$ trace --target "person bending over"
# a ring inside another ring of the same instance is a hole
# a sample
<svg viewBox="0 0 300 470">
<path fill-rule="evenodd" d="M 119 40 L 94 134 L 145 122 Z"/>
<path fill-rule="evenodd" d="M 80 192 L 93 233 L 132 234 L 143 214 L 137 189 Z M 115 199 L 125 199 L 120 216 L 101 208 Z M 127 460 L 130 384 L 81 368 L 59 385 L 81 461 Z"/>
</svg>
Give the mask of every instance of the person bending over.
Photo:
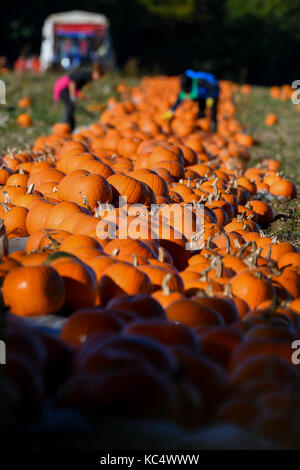
<svg viewBox="0 0 300 470">
<path fill-rule="evenodd" d="M 163 116 L 164 119 L 171 119 L 176 108 L 185 100 L 192 100 L 198 102 L 198 118 L 204 117 L 206 108 L 211 108 L 211 132 L 216 132 L 217 128 L 217 110 L 219 94 L 219 82 L 213 74 L 205 72 L 198 72 L 191 70 L 186 70 L 180 77 L 180 91 L 176 101 L 169 111 L 166 112 Z"/>
</svg>

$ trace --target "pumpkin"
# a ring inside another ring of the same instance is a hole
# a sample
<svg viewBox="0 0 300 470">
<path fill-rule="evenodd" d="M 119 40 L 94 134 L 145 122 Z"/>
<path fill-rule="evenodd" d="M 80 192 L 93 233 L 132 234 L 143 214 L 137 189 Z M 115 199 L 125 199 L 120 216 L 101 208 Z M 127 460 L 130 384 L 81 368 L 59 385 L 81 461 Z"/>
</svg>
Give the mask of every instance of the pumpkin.
<svg viewBox="0 0 300 470">
<path fill-rule="evenodd" d="M 101 246 L 99 242 L 95 239 L 89 236 L 85 235 L 71 235 L 71 236 L 67 238 L 62 242 L 60 246 L 60 250 L 72 253 L 75 250 L 81 251 L 79 250 L 84 247 L 96 248 L 97 250 L 101 250 Z"/>
<path fill-rule="evenodd" d="M 289 199 L 298 197 L 297 196 L 297 191 L 296 186 L 294 183 L 283 178 L 278 178 L 277 180 L 272 183 L 269 187 L 269 191 L 272 195 L 277 196 L 283 197 Z"/>
<path fill-rule="evenodd" d="M 31 252 L 41 250 L 46 248 L 51 250 L 55 250 L 59 248 L 61 242 L 72 234 L 68 232 L 60 230 L 48 229 L 43 229 L 32 233 L 28 238 L 26 245 L 26 252 Z"/>
<path fill-rule="evenodd" d="M 26 225 L 26 220 L 28 212 L 27 208 L 15 206 L 7 209 L 3 215 L 3 218 L 8 238 L 24 237 L 28 236 Z"/>
<path fill-rule="evenodd" d="M 32 101 L 30 97 L 23 97 L 18 100 L 18 107 L 21 109 L 29 107 L 32 105 Z"/>
<path fill-rule="evenodd" d="M 64 304 L 65 296 L 64 284 L 62 279 L 55 269 L 50 266 L 41 265 L 37 266 L 22 267 L 11 270 L 6 276 L 2 287 L 2 291 L 4 303 L 8 306 L 13 313 L 20 316 L 40 316 L 58 312 Z"/>
<path fill-rule="evenodd" d="M 107 307 L 108 309 L 125 311 L 126 312 L 133 312 L 138 318 L 151 319 L 166 319 L 166 315 L 164 310 L 158 302 L 154 298 L 149 295 L 143 294 L 131 295 L 133 296 L 126 295 L 118 297 L 114 297 L 108 304 Z"/>
<path fill-rule="evenodd" d="M 293 298 L 297 298 L 300 297 L 300 274 L 297 268 L 289 267 L 285 267 L 279 275 L 275 275 L 273 278 L 277 282 L 286 289 Z"/>
<path fill-rule="evenodd" d="M 36 171 L 32 174 L 30 176 L 27 182 L 28 187 L 29 186 L 33 184 L 35 189 L 38 190 L 40 189 L 40 185 L 45 183 L 52 182 L 59 184 L 58 183 L 65 177 L 64 173 L 54 168 L 48 168 L 40 171 Z"/>
<path fill-rule="evenodd" d="M 45 222 L 46 227 L 49 229 L 62 229 L 62 225 L 67 218 L 72 214 L 89 214 L 89 211 L 83 207 L 73 202 L 60 202 L 53 206 L 50 211 Z"/>
<path fill-rule="evenodd" d="M 192 300 L 188 299 L 182 299 L 174 302 L 169 305 L 166 309 L 166 313 L 169 320 L 178 322 L 182 323 L 191 327 L 196 327 L 202 325 L 222 325 L 224 324 L 223 320 L 221 316 L 217 311 L 212 308 L 200 305 Z"/>
<path fill-rule="evenodd" d="M 152 289 L 151 282 L 147 275 L 128 263 L 122 262 L 124 263 L 115 263 L 107 267 L 103 273 L 99 283 L 100 295 L 101 302 L 105 304 L 108 301 L 114 297 L 120 296 L 126 294 L 134 295 L 140 293 L 150 293 Z"/>
<path fill-rule="evenodd" d="M 22 265 L 25 266 L 38 266 L 44 263 L 44 262 L 51 253 L 51 251 L 46 249 L 44 249 L 39 251 L 30 253 L 25 252 L 21 259 Z"/>
<path fill-rule="evenodd" d="M 225 324 L 232 324 L 239 320 L 238 310 L 233 300 L 232 300 L 225 296 L 215 295 L 212 291 L 212 296 L 196 296 L 192 299 L 197 302 L 199 305 L 209 307 L 216 311 L 223 317 Z"/>
<path fill-rule="evenodd" d="M 278 122 L 278 118 L 276 114 L 271 113 L 269 114 L 265 117 L 265 125 L 268 126 L 272 126 Z"/>
<path fill-rule="evenodd" d="M 168 278 L 168 285 L 171 290 L 176 291 L 183 291 L 183 283 L 179 275 L 174 272 L 172 272 L 165 268 L 160 266 L 147 265 L 139 266 L 139 270 L 147 274 L 150 279 L 152 286 L 153 291 L 160 289 L 164 280 L 167 274 L 171 274 Z"/>
<path fill-rule="evenodd" d="M 251 309 L 254 309 L 265 300 L 272 299 L 274 295 L 274 289 L 271 282 L 264 276 L 258 272 L 244 271 L 239 274 L 235 275 L 230 281 L 232 292 L 235 296 L 239 297 L 243 300 L 249 305 Z"/>
<path fill-rule="evenodd" d="M 128 174 L 137 180 L 142 182 L 148 185 L 153 191 L 156 196 L 163 196 L 167 197 L 169 193 L 168 185 L 164 179 L 153 171 L 147 170 L 141 169 L 143 170 L 136 170 Z"/>
<path fill-rule="evenodd" d="M 112 257 L 104 255 L 99 255 L 97 256 L 86 260 L 86 264 L 92 268 L 96 276 L 98 282 L 100 281 L 102 274 L 105 270 L 108 267 L 113 264 L 117 262 L 117 259 L 114 259 L 114 257 Z"/>
<path fill-rule="evenodd" d="M 106 312 L 91 311 L 83 309 L 72 314 L 64 325 L 61 331 L 60 336 L 61 339 L 70 346 L 79 347 L 91 336 L 98 333 L 105 335 L 118 332 L 122 329 L 123 323 L 122 321 L 108 311 Z"/>
<path fill-rule="evenodd" d="M 281 269 L 285 267 L 291 266 L 300 267 L 300 253 L 294 252 L 296 251 L 291 250 L 284 253 L 279 257 L 278 264 L 278 268 Z"/>
<path fill-rule="evenodd" d="M 6 255 L 3 255 L 0 260 L 0 279 L 2 283 L 2 281 L 8 273 L 11 270 L 21 266 L 21 263 L 13 258 Z"/>
<path fill-rule="evenodd" d="M 111 202 L 112 198 L 112 191 L 110 186 L 106 179 L 102 176 L 97 174 L 93 174 L 83 170 L 77 170 L 70 173 L 61 180 L 57 187 L 57 197 L 63 201 L 70 201 L 90 208 L 93 210 L 99 202 Z"/>
<path fill-rule="evenodd" d="M 127 198 L 127 203 L 130 204 L 141 203 L 145 202 L 146 196 L 146 190 L 144 184 L 136 179 L 129 176 L 118 174 L 120 175 L 113 175 L 108 178 L 108 181 L 111 186 L 113 190 L 113 200 L 116 201 L 119 197 Z"/>
<path fill-rule="evenodd" d="M 67 135 L 71 133 L 71 126 L 67 123 L 55 123 L 52 127 L 52 132 L 55 134 L 63 135 L 63 136 Z"/>
<path fill-rule="evenodd" d="M 16 121 L 18 125 L 24 128 L 27 128 L 33 125 L 32 119 L 29 114 L 25 113 L 21 113 L 17 118 Z"/>
<path fill-rule="evenodd" d="M 182 324 L 173 322 L 168 322 L 157 319 L 152 319 L 150 320 L 140 320 L 126 326 L 124 332 L 127 335 L 149 337 L 173 349 L 181 349 L 194 354 L 199 352 L 199 346 L 196 335 L 194 334 L 193 330 Z"/>
<path fill-rule="evenodd" d="M 137 256 L 142 256 L 148 259 L 149 258 L 155 257 L 155 253 L 144 241 L 132 239 L 116 239 L 111 241 L 105 246 L 104 250 L 106 254 L 115 256 L 130 255 L 134 254 Z"/>
<path fill-rule="evenodd" d="M 10 186 L 27 186 L 29 175 L 24 173 L 25 172 L 18 172 L 20 173 L 15 173 L 7 177 L 5 184 L 9 185 Z"/>
<path fill-rule="evenodd" d="M 48 228 L 46 223 L 48 215 L 54 204 L 42 200 L 40 201 L 36 201 L 29 210 L 26 220 L 26 227 L 29 234 L 31 234 L 36 231 L 40 230 L 44 228 Z"/>
<path fill-rule="evenodd" d="M 63 123 L 55 124 L 50 135 L 36 138 L 32 151 L 7 150 L 0 169 L 0 234 L 1 246 L 0 273 L 4 300 L 14 315 L 5 315 L 8 340 L 11 327 L 24 330 L 23 322 L 16 317 L 61 312 L 68 315 L 58 341 L 39 331 L 31 332 L 30 344 L 10 339 L 9 348 L 26 362 L 29 357 L 45 378 L 47 396 L 55 395 L 56 405 L 67 405 L 95 415 L 168 419 L 182 427 L 192 429 L 206 423 L 231 423 L 271 438 L 277 447 L 296 444 L 298 411 L 297 371 L 291 363 L 291 344 L 300 334 L 300 258 L 296 245 L 264 234 L 262 230 L 275 219 L 268 196 L 290 199 L 297 197 L 296 186 L 279 174 L 280 162 L 270 158 L 262 159 L 256 167 L 246 167 L 255 137 L 245 134 L 242 124 L 237 120 L 234 93 L 249 94 L 252 88 L 247 85 L 240 87 L 228 81 L 221 81 L 218 109 L 218 133 L 210 134 L 210 115 L 197 119 L 198 104 L 190 100 L 182 102 L 171 121 L 164 121 L 161 116 L 175 101 L 180 85 L 178 77 L 144 77 L 138 86 L 120 85 L 121 101 L 110 99 L 98 122 L 71 135 L 69 126 Z M 30 386 L 20 361 L 15 361 L 8 371 L 11 409 L 26 409 L 27 398 L 22 398 L 22 407 L 15 408 L 15 396 L 25 396 L 41 405 L 41 392 Z M 8 253 L 8 237 L 29 236 L 25 249 Z M 271 88 L 271 96 L 284 100 L 290 99 L 292 90 L 289 85 Z M 293 416 L 288 433 L 283 434 L 287 411 Z M 43 351 L 31 339 L 36 335 L 42 343 Z M 119 197 L 127 198 L 127 204 L 118 207 Z"/>
<path fill-rule="evenodd" d="M 62 279 L 65 287 L 65 297 L 64 306 L 72 310 L 84 307 L 89 307 L 94 305 L 97 297 L 97 283 L 94 271 L 88 266 L 72 256 L 66 256 L 62 251 L 62 255 L 58 252 L 51 255 L 47 258 L 46 262 L 58 272 Z"/>
<path fill-rule="evenodd" d="M 257 214 L 258 220 L 259 225 L 264 226 L 268 224 L 273 221 L 274 217 L 273 211 L 270 205 L 267 203 L 263 201 L 255 200 L 253 200 L 249 202 L 249 207 Z"/>
</svg>

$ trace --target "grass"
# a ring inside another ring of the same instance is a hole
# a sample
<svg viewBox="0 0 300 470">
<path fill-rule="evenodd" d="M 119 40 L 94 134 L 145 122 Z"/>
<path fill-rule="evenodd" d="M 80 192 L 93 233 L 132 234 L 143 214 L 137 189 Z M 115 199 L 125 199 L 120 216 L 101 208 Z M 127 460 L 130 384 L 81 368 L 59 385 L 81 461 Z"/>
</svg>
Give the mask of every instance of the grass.
<svg viewBox="0 0 300 470">
<path fill-rule="evenodd" d="M 52 125 L 60 120 L 61 115 L 63 111 L 63 107 L 61 103 L 55 104 L 52 98 L 53 86 L 56 80 L 60 75 L 54 73 L 50 73 L 37 75 L 29 73 L 22 74 L 9 73 L 1 78 L 6 82 L 6 105 L 0 105 L 0 155 L 4 154 L 7 148 L 21 148 L 28 144 L 32 144 L 38 136 L 49 134 Z M 101 82 L 94 82 L 84 87 L 83 91 L 86 99 L 84 103 L 86 107 L 91 104 L 105 103 L 108 98 L 112 96 L 117 96 L 116 86 L 121 80 L 131 85 L 136 83 L 137 79 L 130 76 L 122 77 L 117 73 L 112 74 L 107 74 Z M 33 104 L 31 108 L 25 111 L 31 115 L 34 124 L 32 127 L 25 129 L 20 128 L 16 123 L 16 117 L 23 111 L 18 109 L 17 104 L 19 99 L 28 95 L 32 100 Z M 76 122 L 77 126 L 82 126 L 90 123 L 91 118 L 78 111 L 76 114 Z M 99 112 L 95 114 L 95 121 L 99 115 Z"/>
<path fill-rule="evenodd" d="M 255 165 L 265 158 L 273 158 L 281 161 L 281 170 L 284 176 L 296 183 L 298 190 L 298 198 L 291 201 L 282 201 L 275 199 L 271 202 L 276 216 L 274 221 L 268 228 L 267 233 L 282 239 L 290 241 L 300 246 L 300 158 L 299 154 L 300 144 L 300 113 L 291 101 L 287 101 L 275 100 L 270 97 L 269 88 L 257 87 L 253 87 L 252 93 L 246 97 L 236 93 L 235 100 L 238 112 L 237 117 L 245 126 L 245 131 L 251 134 L 258 140 L 258 144 L 251 150 L 251 159 L 248 166 Z M 267 127 L 264 123 L 265 116 L 269 113 L 275 113 L 278 117 L 279 123 L 271 127 Z"/>
<path fill-rule="evenodd" d="M 297 184 L 300 193 L 300 158 L 298 154 L 300 147 L 300 113 L 290 101 L 285 102 L 271 99 L 268 88 L 254 87 L 250 95 L 244 96 L 238 93 L 234 96 L 238 112 L 237 117 L 245 126 L 245 131 L 257 138 L 259 143 L 251 150 L 252 158 L 248 165 L 254 165 L 265 158 L 274 158 L 281 161 L 283 174 Z M 52 100 L 52 94 L 53 84 L 59 75 L 51 73 L 37 75 L 9 73 L 2 78 L 7 84 L 7 105 L 0 105 L 0 155 L 5 154 L 7 148 L 23 148 L 28 144 L 32 144 L 38 136 L 48 134 L 53 124 L 59 121 L 62 113 L 62 104 L 55 105 Z M 300 245 L 300 197 L 290 202 L 272 201 L 276 216 L 276 220 L 269 226 L 268 233 L 293 242 Z M 86 97 L 85 105 L 103 103 L 111 96 L 118 96 L 116 89 L 117 84 L 122 81 L 132 85 L 137 83 L 136 72 L 127 71 L 126 76 L 117 73 L 107 74 L 102 81 L 90 84 L 83 90 Z M 25 129 L 18 127 L 15 121 L 20 112 L 17 106 L 18 99 L 25 96 L 31 96 L 34 105 L 28 111 L 32 118 L 34 124 L 31 128 Z M 272 127 L 265 126 L 264 121 L 266 114 L 273 112 L 279 116 L 279 123 Z M 92 119 L 77 111 L 77 126 L 88 125 Z"/>
</svg>

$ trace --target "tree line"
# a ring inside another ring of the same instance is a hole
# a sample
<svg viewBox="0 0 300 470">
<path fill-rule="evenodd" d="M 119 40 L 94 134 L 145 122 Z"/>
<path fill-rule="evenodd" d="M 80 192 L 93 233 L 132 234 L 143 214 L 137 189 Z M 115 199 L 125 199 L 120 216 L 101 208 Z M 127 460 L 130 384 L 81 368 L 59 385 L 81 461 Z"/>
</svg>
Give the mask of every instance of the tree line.
<svg viewBox="0 0 300 470">
<path fill-rule="evenodd" d="M 85 0 L 84 5 L 79 0 L 43 0 L 27 0 L 21 12 L 16 14 L 16 5 L 8 0 L 2 0 L 0 6 L 1 27 L 0 32 L 0 55 L 6 55 L 11 63 L 24 50 L 38 54 L 40 50 L 42 25 L 47 15 L 58 12 L 78 9 L 106 14 L 111 21 L 111 33 L 118 64 L 121 67 L 134 57 L 142 71 L 149 73 L 153 71 L 175 74 L 188 67 L 210 71 L 224 78 L 259 84 L 288 83 L 300 77 L 300 68 L 298 58 L 298 48 L 300 44 L 300 0 L 99 0 Z"/>
</svg>

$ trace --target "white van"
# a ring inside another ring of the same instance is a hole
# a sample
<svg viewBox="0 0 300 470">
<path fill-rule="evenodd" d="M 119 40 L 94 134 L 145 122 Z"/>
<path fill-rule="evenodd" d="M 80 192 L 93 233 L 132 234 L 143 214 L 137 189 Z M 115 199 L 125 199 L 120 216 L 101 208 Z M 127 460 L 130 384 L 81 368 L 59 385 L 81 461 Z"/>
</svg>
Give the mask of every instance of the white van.
<svg viewBox="0 0 300 470">
<path fill-rule="evenodd" d="M 69 11 L 50 15 L 45 21 L 43 28 L 43 38 L 41 48 L 40 61 L 42 70 L 46 70 L 51 67 L 58 66 L 68 70 L 95 62 L 101 62 L 105 67 L 112 68 L 114 65 L 114 55 L 109 28 L 109 21 L 105 15 L 81 11 Z"/>
</svg>

